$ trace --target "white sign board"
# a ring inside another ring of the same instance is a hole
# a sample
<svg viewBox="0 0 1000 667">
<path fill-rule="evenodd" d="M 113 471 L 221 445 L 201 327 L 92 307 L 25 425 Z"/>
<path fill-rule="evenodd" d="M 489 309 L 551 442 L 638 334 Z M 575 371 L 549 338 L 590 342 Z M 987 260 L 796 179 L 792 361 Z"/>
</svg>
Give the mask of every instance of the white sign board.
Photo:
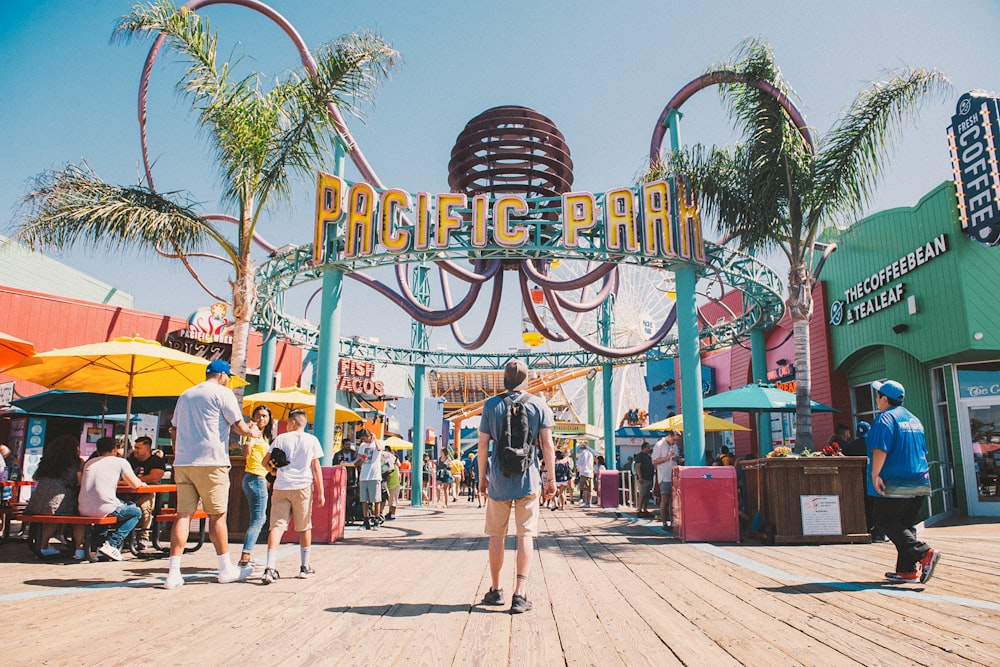
<svg viewBox="0 0 1000 667">
<path fill-rule="evenodd" d="M 9 405 L 13 399 L 14 388 L 15 384 L 13 381 L 0 383 L 0 405 Z"/>
<path fill-rule="evenodd" d="M 803 535 L 842 535 L 842 530 L 839 495 L 800 495 Z"/>
</svg>

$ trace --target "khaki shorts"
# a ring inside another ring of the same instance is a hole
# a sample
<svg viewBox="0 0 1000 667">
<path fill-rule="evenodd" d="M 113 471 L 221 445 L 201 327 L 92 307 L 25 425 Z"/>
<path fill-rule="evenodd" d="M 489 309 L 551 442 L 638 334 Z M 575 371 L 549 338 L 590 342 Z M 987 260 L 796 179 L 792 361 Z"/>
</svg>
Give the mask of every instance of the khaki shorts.
<svg viewBox="0 0 1000 667">
<path fill-rule="evenodd" d="M 485 534 L 492 537 L 507 535 L 511 506 L 514 510 L 516 535 L 519 537 L 532 536 L 536 535 L 538 531 L 539 511 L 539 498 L 537 494 L 523 497 L 515 500 L 499 501 L 489 498 L 487 503 L 485 527 Z"/>
<path fill-rule="evenodd" d="M 302 532 L 311 528 L 312 494 L 312 486 L 300 489 L 290 490 L 272 490 L 270 521 L 270 529 L 279 528 L 286 531 L 289 526 L 289 517 L 294 518 L 295 531 Z"/>
<path fill-rule="evenodd" d="M 199 498 L 205 512 L 209 515 L 226 514 L 228 507 L 230 481 L 229 476 L 230 466 L 174 466 L 173 477 L 177 487 L 178 513 L 192 513 L 196 511 Z"/>
</svg>

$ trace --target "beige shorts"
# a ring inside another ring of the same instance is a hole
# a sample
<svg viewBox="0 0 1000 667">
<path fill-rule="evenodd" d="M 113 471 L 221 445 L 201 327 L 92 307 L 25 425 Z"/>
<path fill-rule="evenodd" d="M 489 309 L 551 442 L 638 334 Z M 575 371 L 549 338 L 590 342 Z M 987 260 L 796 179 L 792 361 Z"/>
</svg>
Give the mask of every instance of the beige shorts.
<svg viewBox="0 0 1000 667">
<path fill-rule="evenodd" d="M 196 511 L 199 498 L 207 515 L 218 515 L 227 513 L 230 487 L 230 466 L 174 466 L 173 477 L 177 487 L 178 513 L 192 513 Z"/>
<path fill-rule="evenodd" d="M 289 526 L 289 517 L 293 518 L 296 531 L 301 532 L 311 529 L 312 495 L 312 486 L 300 489 L 290 490 L 272 490 L 270 521 L 270 529 L 279 528 L 286 531 Z"/>
<path fill-rule="evenodd" d="M 516 535 L 520 537 L 533 536 L 538 533 L 539 509 L 539 497 L 537 494 L 523 497 L 515 500 L 499 501 L 489 498 L 487 503 L 485 527 L 485 534 L 492 537 L 507 536 L 511 507 L 514 509 Z"/>
</svg>

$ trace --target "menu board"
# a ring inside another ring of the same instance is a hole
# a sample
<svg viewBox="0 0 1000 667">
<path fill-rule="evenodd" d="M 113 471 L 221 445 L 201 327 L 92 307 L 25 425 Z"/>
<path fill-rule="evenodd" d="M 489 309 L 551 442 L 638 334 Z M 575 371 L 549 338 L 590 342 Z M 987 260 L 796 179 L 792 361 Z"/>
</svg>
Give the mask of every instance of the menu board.
<svg viewBox="0 0 1000 667">
<path fill-rule="evenodd" d="M 842 535 L 840 503 L 839 495 L 800 495 L 803 535 Z"/>
</svg>

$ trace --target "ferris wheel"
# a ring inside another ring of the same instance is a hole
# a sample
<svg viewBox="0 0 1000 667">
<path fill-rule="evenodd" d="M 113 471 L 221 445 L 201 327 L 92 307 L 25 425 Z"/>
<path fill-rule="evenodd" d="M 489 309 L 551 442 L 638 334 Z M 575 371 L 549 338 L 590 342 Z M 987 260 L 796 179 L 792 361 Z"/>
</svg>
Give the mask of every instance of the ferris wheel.
<svg viewBox="0 0 1000 667">
<path fill-rule="evenodd" d="M 610 327 L 604 343 L 599 320 L 601 308 L 578 314 L 575 329 L 591 340 L 618 349 L 631 348 L 649 339 L 657 331 L 670 315 L 675 303 L 674 274 L 670 271 L 622 263 L 617 268 L 617 291 L 609 300 L 609 315 Z M 597 387 L 598 406 L 607 400 L 611 401 L 613 417 L 617 423 L 630 410 L 647 410 L 649 397 L 645 381 L 645 364 L 617 364 L 613 371 L 611 397 L 601 396 L 601 383 Z M 581 276 L 592 269 L 591 263 L 579 260 L 562 261 L 552 263 L 548 273 L 553 279 L 568 280 Z M 558 342 L 546 340 L 526 317 L 522 317 L 522 332 L 524 341 L 531 346 L 547 346 L 556 351 L 576 347 L 575 341 Z M 577 414 L 586 415 L 586 380 L 573 380 L 564 386 L 563 391 Z M 600 289 L 600 284 L 591 284 L 570 296 L 578 302 L 586 302 L 596 297 Z M 545 313 L 545 324 L 557 333 L 562 333 L 557 323 L 553 322 L 550 314 Z M 602 426 L 604 412 L 600 410 L 596 416 L 598 426 Z M 531 295 L 541 297 L 541 290 L 534 290 Z"/>
</svg>

